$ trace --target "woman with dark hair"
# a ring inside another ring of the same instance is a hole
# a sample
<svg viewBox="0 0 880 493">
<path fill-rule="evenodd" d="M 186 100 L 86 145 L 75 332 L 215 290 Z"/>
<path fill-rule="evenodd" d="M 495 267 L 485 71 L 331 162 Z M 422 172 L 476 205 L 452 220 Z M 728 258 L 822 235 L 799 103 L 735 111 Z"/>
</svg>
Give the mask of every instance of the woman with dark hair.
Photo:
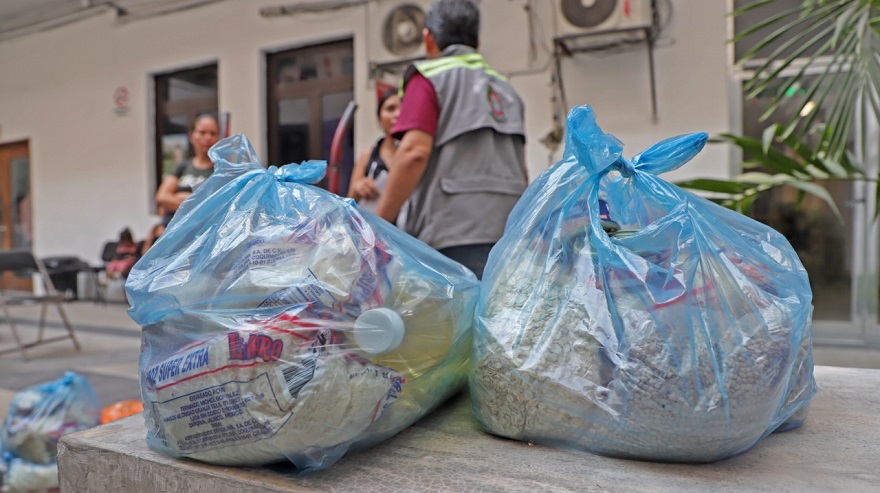
<svg viewBox="0 0 880 493">
<path fill-rule="evenodd" d="M 193 192 L 193 187 L 201 183 L 213 173 L 214 166 L 207 154 L 209 149 L 219 140 L 220 126 L 216 116 L 209 114 L 201 114 L 196 117 L 190 130 L 189 141 L 194 154 L 193 158 L 177 164 L 172 172 L 164 177 L 156 195 L 156 200 L 160 213 L 163 217 L 163 224 L 167 225 L 181 204 Z"/>
<path fill-rule="evenodd" d="M 116 248 L 114 258 L 110 261 L 106 267 L 106 274 L 108 278 L 115 279 L 125 279 L 132 268 L 139 258 L 139 249 L 133 238 L 130 229 L 126 228 L 121 231 Z"/>
<path fill-rule="evenodd" d="M 400 101 L 396 89 L 389 89 L 383 93 L 378 102 L 377 117 L 384 134 L 371 149 L 363 151 L 358 158 L 353 169 L 351 183 L 349 189 L 349 197 L 358 202 L 359 206 L 374 212 L 388 176 L 388 163 L 391 159 L 396 149 L 396 141 L 391 135 L 391 130 L 397 121 L 400 105 Z"/>
</svg>

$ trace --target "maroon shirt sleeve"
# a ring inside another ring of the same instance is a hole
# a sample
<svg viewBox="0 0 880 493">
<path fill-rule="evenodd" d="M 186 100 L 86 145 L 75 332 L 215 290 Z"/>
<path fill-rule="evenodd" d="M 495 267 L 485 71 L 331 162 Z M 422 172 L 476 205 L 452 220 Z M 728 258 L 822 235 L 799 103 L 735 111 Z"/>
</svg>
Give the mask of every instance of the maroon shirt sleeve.
<svg viewBox="0 0 880 493">
<path fill-rule="evenodd" d="M 427 133 L 434 137 L 436 133 L 439 116 L 439 105 L 436 93 L 431 82 L 420 73 L 416 73 L 406 84 L 403 98 L 397 121 L 392 130 L 393 138 L 401 139 L 408 130 L 419 130 Z"/>
</svg>

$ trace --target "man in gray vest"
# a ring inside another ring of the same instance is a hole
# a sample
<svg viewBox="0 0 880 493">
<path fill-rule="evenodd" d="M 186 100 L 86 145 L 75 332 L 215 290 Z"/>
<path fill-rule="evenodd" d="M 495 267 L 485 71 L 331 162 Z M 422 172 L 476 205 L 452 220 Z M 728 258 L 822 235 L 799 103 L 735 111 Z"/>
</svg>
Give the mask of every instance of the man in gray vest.
<svg viewBox="0 0 880 493">
<path fill-rule="evenodd" d="M 391 222 L 401 213 L 401 221 L 405 231 L 466 266 L 481 278 L 490 249 L 501 237 L 508 215 L 527 185 L 524 148 L 524 107 L 521 99 L 507 80 L 489 67 L 478 52 L 479 10 L 472 0 L 436 0 L 428 11 L 423 36 L 427 60 L 408 67 L 401 82 L 402 106 L 392 134 L 401 141 L 389 168 L 389 178 L 378 207 L 377 214 Z"/>
</svg>

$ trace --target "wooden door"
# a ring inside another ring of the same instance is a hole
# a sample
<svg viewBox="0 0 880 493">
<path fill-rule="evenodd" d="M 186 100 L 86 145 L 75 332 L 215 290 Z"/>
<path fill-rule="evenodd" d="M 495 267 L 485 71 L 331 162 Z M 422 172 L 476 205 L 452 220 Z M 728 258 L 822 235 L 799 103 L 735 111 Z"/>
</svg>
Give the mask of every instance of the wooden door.
<svg viewBox="0 0 880 493">
<path fill-rule="evenodd" d="M 21 249 L 31 250 L 33 245 L 31 208 L 29 145 L 27 141 L 0 145 L 0 250 Z M 7 273 L 0 280 L 0 288 L 32 291 L 31 276 L 15 276 Z"/>
<path fill-rule="evenodd" d="M 269 164 L 278 165 L 300 162 L 311 159 L 328 159 L 333 136 L 337 126 L 348 105 L 354 98 L 354 52 L 352 39 L 273 53 L 267 55 L 267 101 Z M 353 136 L 351 131 L 344 144 L 339 165 L 341 172 L 339 194 L 346 196 L 350 175 L 354 160 Z M 316 185 L 326 188 L 327 179 Z"/>
</svg>

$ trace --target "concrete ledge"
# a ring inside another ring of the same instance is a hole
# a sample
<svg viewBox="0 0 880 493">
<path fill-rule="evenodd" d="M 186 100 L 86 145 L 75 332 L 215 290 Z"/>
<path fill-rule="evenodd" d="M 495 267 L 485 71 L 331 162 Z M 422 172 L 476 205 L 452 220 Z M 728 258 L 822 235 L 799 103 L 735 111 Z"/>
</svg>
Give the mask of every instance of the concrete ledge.
<svg viewBox="0 0 880 493">
<path fill-rule="evenodd" d="M 372 449 L 345 458 L 327 470 L 302 477 L 293 476 L 283 468 L 227 468 L 168 458 L 149 449 L 144 441 L 145 429 L 140 415 L 63 437 L 59 445 L 59 465 L 62 492 L 124 492 L 259 493 L 329 491 L 433 492 L 437 491 L 574 492 L 596 491 L 609 492 L 687 491 L 712 493 L 754 491 L 779 492 L 880 492 L 880 370 L 816 367 L 819 390 L 803 428 L 769 436 L 742 456 L 709 465 L 673 465 L 614 459 L 544 447 L 494 437 L 480 431 L 471 413 L 469 399 L 463 394 L 396 437 Z"/>
</svg>

